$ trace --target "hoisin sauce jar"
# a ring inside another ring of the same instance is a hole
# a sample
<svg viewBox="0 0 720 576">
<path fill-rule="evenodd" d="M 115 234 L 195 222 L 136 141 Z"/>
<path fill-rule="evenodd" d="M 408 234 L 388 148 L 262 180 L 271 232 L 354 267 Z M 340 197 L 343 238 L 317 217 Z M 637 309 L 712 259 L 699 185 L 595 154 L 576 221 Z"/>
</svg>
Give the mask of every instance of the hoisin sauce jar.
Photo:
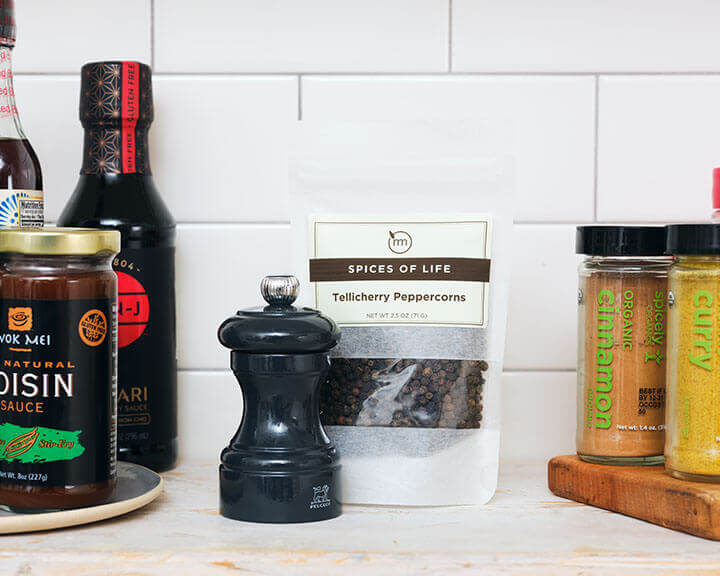
<svg viewBox="0 0 720 576">
<path fill-rule="evenodd" d="M 110 262 L 120 247 L 120 235 L 117 231 L 61 228 L 29 229 L 0 229 L 0 504 L 16 509 L 62 509 L 92 505 L 105 501 L 113 491 L 116 480 L 116 447 L 117 279 Z"/>
</svg>

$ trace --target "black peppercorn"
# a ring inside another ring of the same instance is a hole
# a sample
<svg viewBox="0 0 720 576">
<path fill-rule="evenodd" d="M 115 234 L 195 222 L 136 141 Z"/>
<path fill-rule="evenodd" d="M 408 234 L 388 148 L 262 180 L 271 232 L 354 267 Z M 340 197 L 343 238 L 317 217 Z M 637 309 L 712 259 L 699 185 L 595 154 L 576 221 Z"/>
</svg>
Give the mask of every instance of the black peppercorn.
<svg viewBox="0 0 720 576">
<path fill-rule="evenodd" d="M 332 362 L 327 382 L 321 389 L 321 413 L 323 423 L 327 425 L 356 425 L 359 421 L 368 426 L 466 428 L 479 428 L 482 420 L 482 389 L 485 382 L 484 372 L 490 367 L 486 361 L 441 359 L 356 359 L 336 358 Z"/>
</svg>

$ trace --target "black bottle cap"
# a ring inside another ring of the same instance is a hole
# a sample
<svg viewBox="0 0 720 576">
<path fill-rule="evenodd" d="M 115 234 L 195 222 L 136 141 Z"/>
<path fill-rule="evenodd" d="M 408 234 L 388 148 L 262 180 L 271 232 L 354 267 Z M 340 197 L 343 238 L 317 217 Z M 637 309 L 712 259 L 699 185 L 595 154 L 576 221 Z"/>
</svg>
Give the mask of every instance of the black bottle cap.
<svg viewBox="0 0 720 576">
<path fill-rule="evenodd" d="M 13 0 L 0 0 L 0 45 L 8 46 L 12 47 L 15 46 L 16 40 L 15 1 Z"/>
<path fill-rule="evenodd" d="M 661 226 L 596 226 L 578 226 L 576 233 L 576 253 L 595 256 L 615 256 L 622 257 L 645 256 L 665 256 L 666 243 L 665 228 Z"/>
<path fill-rule="evenodd" d="M 152 72 L 150 67 L 143 63 L 130 61 L 102 61 L 85 64 L 82 68 L 81 76 L 80 119 L 84 126 L 96 124 L 118 126 L 125 122 L 133 122 L 138 125 L 149 125 L 154 118 L 152 87 Z"/>
<path fill-rule="evenodd" d="M 674 255 L 705 255 L 720 254 L 720 224 L 679 224 L 667 226 L 667 253 Z"/>
<path fill-rule="evenodd" d="M 262 281 L 261 288 L 262 294 L 268 305 L 264 307 L 240 311 L 234 316 L 226 320 L 219 328 L 218 336 L 221 343 L 232 350 L 249 354 L 302 354 L 326 352 L 333 348 L 340 339 L 340 331 L 333 320 L 310 308 L 297 308 L 292 305 L 297 297 L 298 281 L 294 276 L 268 276 Z"/>
</svg>

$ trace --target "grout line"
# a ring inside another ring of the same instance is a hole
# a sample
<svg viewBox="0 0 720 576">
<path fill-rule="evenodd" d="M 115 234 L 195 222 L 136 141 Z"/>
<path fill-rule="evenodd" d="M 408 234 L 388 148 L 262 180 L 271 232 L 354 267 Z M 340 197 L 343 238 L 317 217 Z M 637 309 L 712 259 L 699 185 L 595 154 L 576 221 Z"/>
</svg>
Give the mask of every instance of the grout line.
<svg viewBox="0 0 720 576">
<path fill-rule="evenodd" d="M 593 170 L 594 183 L 593 198 L 593 221 L 597 223 L 598 217 L 598 202 L 599 162 L 599 110 L 600 106 L 599 93 L 599 76 L 595 76 L 594 97 L 594 147 Z"/>
<path fill-rule="evenodd" d="M 257 226 L 286 228 L 291 224 L 289 220 L 268 220 L 246 221 L 224 221 L 218 220 L 198 221 L 178 220 L 176 225 L 190 227 L 194 226 L 196 227 L 207 226 L 212 227 L 217 226 L 246 227 Z M 592 221 L 581 219 L 576 220 L 558 221 L 515 221 L 513 224 L 517 226 L 554 227 L 573 227 L 579 225 L 585 225 L 592 224 Z M 621 224 L 632 225 L 664 225 L 666 221 L 641 220 L 623 220 Z M 612 221 L 607 221 L 608 224 L 612 224 Z"/>
<path fill-rule="evenodd" d="M 176 225 L 184 227 L 236 227 L 240 228 L 249 227 L 270 227 L 287 228 L 291 225 L 290 221 L 280 220 L 235 221 L 197 221 L 177 220 Z M 517 226 L 554 227 L 574 227 L 578 225 L 590 224 L 591 222 L 579 219 L 568 221 L 517 221 L 513 224 Z M 633 220 L 622 220 L 622 225 L 663 225 L 667 223 L 663 221 Z M 46 225 L 54 225 L 54 220 L 46 220 Z M 607 221 L 606 224 L 613 224 L 613 221 Z"/>
<path fill-rule="evenodd" d="M 303 99 L 302 101 L 303 94 L 303 79 L 302 75 L 297 75 L 297 93 L 298 97 L 297 101 L 298 109 L 298 121 L 302 121 L 303 117 Z"/>
<path fill-rule="evenodd" d="M 155 0 L 150 0 L 150 46 L 151 54 L 150 52 L 151 68 L 154 69 L 155 67 Z"/>
<path fill-rule="evenodd" d="M 578 219 L 576 220 L 554 221 L 534 220 L 530 220 L 514 221 L 513 224 L 517 226 L 574 226 L 579 225 L 590 224 L 593 222 L 585 219 Z"/>
<path fill-rule="evenodd" d="M 685 77 L 691 78 L 701 76 L 720 77 L 720 71 L 678 72 L 596 72 L 591 71 L 579 72 L 563 72 L 515 71 L 506 72 L 490 71 L 464 71 L 414 72 L 392 71 L 366 72 L 346 71 L 284 71 L 247 71 L 225 72 L 199 71 L 162 71 L 154 72 L 155 76 L 226 77 L 242 77 L 295 76 L 372 77 L 376 76 L 385 77 L 406 77 L 410 78 L 425 77 L 532 77 L 540 78 L 547 77 L 598 77 L 602 76 L 621 77 Z M 14 76 L 77 76 L 80 72 L 70 71 L 18 71 Z"/>
<path fill-rule="evenodd" d="M 523 375 L 535 373 L 539 374 L 558 373 L 564 374 L 577 372 L 575 368 L 504 368 L 502 372 L 504 375 L 523 374 Z M 232 373 L 230 367 L 224 368 L 189 368 L 185 367 L 177 369 L 179 373 L 207 373 L 211 374 L 222 373 Z"/>
<path fill-rule="evenodd" d="M 197 369 L 191 368 L 179 368 L 177 373 L 195 373 L 200 374 L 204 373 L 211 374 L 224 373 L 226 372 L 232 374 L 230 367 L 225 368 L 201 368 Z"/>
<path fill-rule="evenodd" d="M 522 374 L 536 373 L 540 374 L 555 373 L 574 373 L 577 371 L 576 368 L 503 368 L 503 375 Z"/>
<path fill-rule="evenodd" d="M 452 60 L 453 42 L 453 0 L 448 0 L 448 72 L 451 73 L 453 72 Z"/>
<path fill-rule="evenodd" d="M 191 227 L 212 226 L 219 226 L 245 227 L 260 226 L 267 227 L 271 226 L 276 227 L 281 227 L 285 228 L 290 226 L 290 221 L 280 220 L 267 220 L 247 221 L 243 222 L 239 221 L 191 221 L 177 220 L 176 223 L 179 226 Z"/>
</svg>

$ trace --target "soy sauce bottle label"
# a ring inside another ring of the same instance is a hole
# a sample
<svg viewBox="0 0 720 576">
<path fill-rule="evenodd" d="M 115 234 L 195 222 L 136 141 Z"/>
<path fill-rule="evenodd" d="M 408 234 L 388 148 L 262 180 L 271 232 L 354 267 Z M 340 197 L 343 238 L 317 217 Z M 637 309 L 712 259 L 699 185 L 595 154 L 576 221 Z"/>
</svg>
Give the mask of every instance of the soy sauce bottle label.
<svg viewBox="0 0 720 576">
<path fill-rule="evenodd" d="M 116 473 L 115 419 L 116 393 L 114 342 L 116 309 L 111 299 L 49 300 L 0 299 L 0 484 L 39 486 L 64 486 L 108 482 Z"/>
<path fill-rule="evenodd" d="M 175 330 L 174 261 L 175 249 L 170 247 L 124 249 L 112 263 L 118 277 L 119 293 L 118 351 L 120 370 L 118 400 L 118 443 L 121 448 L 135 444 L 165 443 L 177 437 L 177 371 Z"/>
</svg>

